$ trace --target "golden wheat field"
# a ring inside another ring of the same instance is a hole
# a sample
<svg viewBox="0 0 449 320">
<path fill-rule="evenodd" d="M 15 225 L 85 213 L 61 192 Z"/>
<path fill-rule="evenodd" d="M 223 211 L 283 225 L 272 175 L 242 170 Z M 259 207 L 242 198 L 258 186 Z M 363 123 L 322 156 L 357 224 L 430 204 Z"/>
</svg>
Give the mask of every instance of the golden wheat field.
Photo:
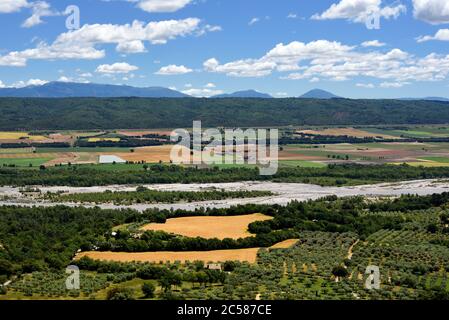
<svg viewBox="0 0 449 320">
<path fill-rule="evenodd" d="M 194 262 L 192 261 L 214 262 L 237 261 L 252 263 L 256 263 L 259 248 L 252 248 L 248 249 L 240 249 L 226 250 L 208 251 L 166 252 L 150 252 L 136 253 L 114 252 L 95 252 L 97 251 L 84 252 L 77 255 L 76 259 L 79 259 L 83 257 L 88 257 L 95 260 L 123 262 L 148 262 L 152 263 L 167 262 L 173 263 L 177 261 L 184 263 L 187 261 Z"/>
<path fill-rule="evenodd" d="M 377 133 L 371 133 L 366 131 L 353 128 L 327 128 L 329 129 L 315 130 L 306 130 L 298 131 L 298 133 L 310 134 L 317 135 L 321 135 L 344 136 L 348 136 L 360 138 L 370 137 L 372 138 L 377 137 L 381 137 L 385 139 L 398 139 L 398 137 L 394 137 L 389 135 Z"/>
<path fill-rule="evenodd" d="M 284 241 L 283 241 L 276 244 L 270 247 L 270 249 L 287 249 L 291 247 L 297 243 L 298 243 L 299 240 L 297 239 L 289 239 Z"/>
<path fill-rule="evenodd" d="M 213 217 L 209 216 L 205 217 L 187 217 L 168 219 L 166 223 L 162 224 L 153 223 L 143 226 L 141 230 L 162 231 L 188 237 L 199 237 L 208 239 L 217 238 L 221 240 L 225 238 L 239 239 L 251 236 L 251 235 L 248 231 L 248 225 L 253 222 L 258 221 L 263 221 L 272 219 L 272 217 L 257 213 L 258 214 L 243 215 L 237 216 Z"/>
<path fill-rule="evenodd" d="M 24 132 L 0 132 L 0 140 L 16 140 L 25 139 L 35 141 L 50 140 L 47 137 L 38 135 L 29 135 L 28 133 Z"/>
<path fill-rule="evenodd" d="M 117 156 L 127 161 L 131 161 L 138 162 L 143 161 L 149 163 L 156 163 L 160 161 L 165 162 L 170 162 L 170 154 L 173 146 L 169 145 L 163 146 L 155 146 L 136 148 L 135 147 L 134 152 L 130 153 L 113 153 L 113 155 Z"/>
</svg>

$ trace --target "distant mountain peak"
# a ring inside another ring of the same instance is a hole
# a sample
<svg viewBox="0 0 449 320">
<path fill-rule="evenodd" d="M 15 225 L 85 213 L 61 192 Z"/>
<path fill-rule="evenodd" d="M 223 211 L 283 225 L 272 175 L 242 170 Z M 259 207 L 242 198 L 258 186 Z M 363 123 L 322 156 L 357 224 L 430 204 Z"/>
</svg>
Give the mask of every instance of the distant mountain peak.
<svg viewBox="0 0 449 320">
<path fill-rule="evenodd" d="M 272 98 L 272 96 L 268 94 L 259 92 L 255 90 L 251 89 L 250 90 L 246 90 L 234 92 L 235 93 L 226 94 L 222 94 L 211 97 L 213 98 Z"/>
<path fill-rule="evenodd" d="M 325 99 L 340 98 L 340 97 L 330 92 L 320 89 L 313 89 L 299 97 L 301 98 L 314 99 Z"/>
</svg>

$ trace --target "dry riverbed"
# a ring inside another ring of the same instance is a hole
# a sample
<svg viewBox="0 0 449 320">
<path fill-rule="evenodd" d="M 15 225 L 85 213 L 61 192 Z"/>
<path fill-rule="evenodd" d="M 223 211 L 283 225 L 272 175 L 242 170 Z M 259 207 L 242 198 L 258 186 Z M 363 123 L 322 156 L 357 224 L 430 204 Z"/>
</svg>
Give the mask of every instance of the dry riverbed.
<svg viewBox="0 0 449 320">
<path fill-rule="evenodd" d="M 319 198 L 330 195 L 335 195 L 341 197 L 362 195 L 370 197 L 397 196 L 404 194 L 413 194 L 426 195 L 436 193 L 449 192 L 449 180 L 417 180 L 410 181 L 346 187 L 324 187 L 316 185 L 292 183 L 254 182 L 245 182 L 214 184 L 177 184 L 143 185 L 149 189 L 163 191 L 205 191 L 214 189 L 223 189 L 227 191 L 238 191 L 243 190 L 254 191 L 258 190 L 271 191 L 274 195 L 265 197 L 242 199 L 233 199 L 170 204 L 136 204 L 127 206 L 110 204 L 99 204 L 98 207 L 107 209 L 132 208 L 141 211 L 151 208 L 192 210 L 203 207 L 223 208 L 241 204 L 255 203 L 260 204 L 274 204 L 285 205 L 294 200 L 300 201 Z M 45 206 L 65 205 L 70 206 L 80 206 L 80 204 L 70 203 L 54 203 L 25 196 L 21 193 L 19 188 L 7 187 L 0 187 L 0 205 Z M 107 190 L 114 191 L 135 191 L 137 186 L 119 186 L 80 187 L 39 187 L 42 193 L 51 192 L 84 193 L 90 193 L 103 192 Z M 94 205 L 82 205 L 86 207 L 91 207 Z"/>
</svg>

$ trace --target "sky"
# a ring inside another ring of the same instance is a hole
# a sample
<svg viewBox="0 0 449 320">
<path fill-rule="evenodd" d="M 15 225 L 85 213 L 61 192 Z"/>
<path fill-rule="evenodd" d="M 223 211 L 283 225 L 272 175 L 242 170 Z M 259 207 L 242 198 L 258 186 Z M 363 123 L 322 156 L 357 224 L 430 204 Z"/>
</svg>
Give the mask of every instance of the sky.
<svg viewBox="0 0 449 320">
<path fill-rule="evenodd" d="M 252 89 L 279 97 L 298 96 L 311 89 L 320 88 L 348 98 L 394 98 L 440 96 L 449 98 L 449 0 L 157 0 L 0 0 L 0 87 L 21 87 L 29 85 L 40 85 L 53 81 L 123 84 L 140 87 L 159 86 L 168 87 L 195 96 L 209 96 L 243 90 Z"/>
</svg>

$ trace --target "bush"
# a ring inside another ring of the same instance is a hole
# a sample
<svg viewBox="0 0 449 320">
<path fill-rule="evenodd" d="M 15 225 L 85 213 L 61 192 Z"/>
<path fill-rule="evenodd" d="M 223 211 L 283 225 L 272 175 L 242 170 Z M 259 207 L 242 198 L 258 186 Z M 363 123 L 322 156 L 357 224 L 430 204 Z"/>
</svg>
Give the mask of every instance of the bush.
<svg viewBox="0 0 449 320">
<path fill-rule="evenodd" d="M 152 298 L 154 297 L 155 287 L 152 283 L 146 283 L 142 285 L 142 291 L 144 294 L 145 298 Z"/>
<path fill-rule="evenodd" d="M 128 288 L 111 288 L 107 293 L 107 300 L 134 300 L 134 295 L 132 290 Z"/>
</svg>

